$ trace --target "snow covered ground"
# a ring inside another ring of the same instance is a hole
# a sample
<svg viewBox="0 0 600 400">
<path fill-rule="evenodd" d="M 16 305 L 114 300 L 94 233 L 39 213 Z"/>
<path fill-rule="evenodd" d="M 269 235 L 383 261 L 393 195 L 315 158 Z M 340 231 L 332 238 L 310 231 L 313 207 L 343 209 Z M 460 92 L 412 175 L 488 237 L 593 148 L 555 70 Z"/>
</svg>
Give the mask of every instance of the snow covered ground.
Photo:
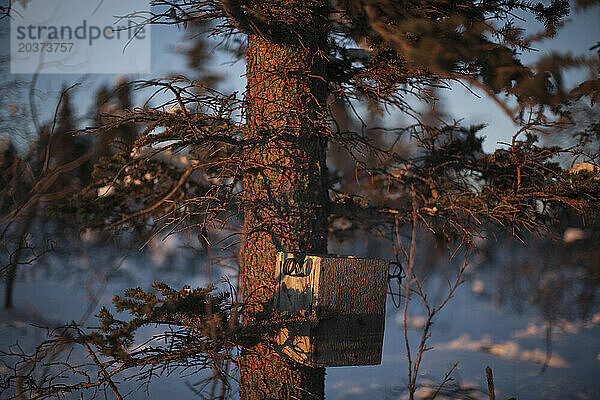
<svg viewBox="0 0 600 400">
<path fill-rule="evenodd" d="M 433 348 L 426 353 L 420 370 L 421 382 L 435 386 L 454 363 L 460 362 L 454 373 L 455 383 L 474 398 L 486 399 L 485 366 L 492 366 L 498 399 L 507 399 L 513 396 L 520 400 L 537 399 L 600 399 L 600 316 L 597 299 L 591 306 L 593 311 L 584 319 L 558 317 L 552 324 L 551 355 L 546 348 L 548 327 L 538 308 L 525 300 L 517 313 L 513 304 L 502 299 L 503 290 L 498 282 L 505 278 L 503 270 L 482 264 L 467 270 L 466 281 L 435 320 L 429 345 Z M 206 269 L 200 256 L 186 255 L 177 242 L 168 241 L 155 242 L 149 249 L 149 257 L 132 256 L 121 263 L 117 254 L 104 255 L 105 260 L 120 263 L 102 283 L 103 269 L 96 264 L 95 275 L 91 274 L 84 261 L 75 256 L 65 261 L 72 265 L 81 264 L 80 268 L 62 268 L 58 258 L 53 259 L 37 272 L 27 271 L 16 281 L 14 310 L 0 312 L 0 345 L 4 349 L 18 342 L 24 348 L 31 348 L 44 339 L 44 330 L 34 326 L 55 326 L 75 320 L 86 326 L 94 326 L 94 314 L 101 305 L 109 304 L 113 295 L 129 287 L 149 288 L 153 280 L 161 280 L 176 287 L 186 284 L 193 286 L 205 285 L 209 279 L 218 280 L 221 273 L 231 274 L 230 270 Z M 407 363 L 404 341 L 403 308 L 396 308 L 389 296 L 382 365 L 365 367 L 327 368 L 326 395 L 329 400 L 372 399 L 406 399 Z M 198 377 L 173 375 L 155 380 L 147 393 L 142 389 L 130 398 L 192 398 L 192 393 L 185 383 L 193 384 Z M 450 268 L 430 271 L 426 288 L 432 300 L 439 298 L 446 288 L 446 279 L 456 272 Z M 415 298 L 409 307 L 408 330 L 414 352 L 425 320 Z M 424 387 L 416 393 L 424 397 L 432 391 Z M 335 253 L 343 253 L 345 248 L 339 248 Z M 383 258 L 387 254 L 373 254 Z M 173 269 L 176 264 L 185 266 Z M 100 254 L 95 260 L 103 260 Z"/>
</svg>

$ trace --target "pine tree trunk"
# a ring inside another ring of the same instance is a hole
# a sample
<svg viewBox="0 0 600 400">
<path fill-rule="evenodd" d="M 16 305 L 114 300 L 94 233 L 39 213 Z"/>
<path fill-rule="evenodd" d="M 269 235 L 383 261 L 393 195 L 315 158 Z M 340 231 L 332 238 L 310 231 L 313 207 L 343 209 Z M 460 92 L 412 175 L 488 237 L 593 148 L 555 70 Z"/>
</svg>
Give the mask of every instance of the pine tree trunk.
<svg viewBox="0 0 600 400">
<path fill-rule="evenodd" d="M 247 121 L 249 129 L 248 138 L 257 142 L 246 154 L 245 200 L 244 211 L 245 237 L 242 253 L 242 293 L 246 302 L 260 304 L 256 311 L 269 310 L 274 292 L 274 264 L 277 251 L 312 253 L 327 253 L 327 220 L 326 143 L 325 138 L 327 85 L 326 81 L 327 1 L 263 0 L 255 4 L 271 14 L 281 12 L 281 23 L 270 25 L 268 39 L 261 35 L 249 35 L 247 49 Z M 244 400 L 273 399 L 322 399 L 324 395 L 324 369 L 305 367 L 282 358 L 270 350 L 268 344 L 258 344 L 243 354 L 240 361 L 240 398 Z M 293 11 L 296 6 L 302 14 L 300 23 Z"/>
</svg>

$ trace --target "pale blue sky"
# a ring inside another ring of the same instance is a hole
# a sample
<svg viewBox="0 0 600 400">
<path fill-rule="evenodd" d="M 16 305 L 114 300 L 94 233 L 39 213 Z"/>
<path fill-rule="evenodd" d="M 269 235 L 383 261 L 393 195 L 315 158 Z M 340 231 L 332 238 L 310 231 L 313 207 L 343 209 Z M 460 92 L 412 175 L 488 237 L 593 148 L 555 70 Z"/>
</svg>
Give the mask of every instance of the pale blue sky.
<svg viewBox="0 0 600 400">
<path fill-rule="evenodd" d="M 506 141 L 515 133 L 515 128 L 510 120 L 497 105 L 484 95 L 478 99 L 458 84 L 452 90 L 443 92 L 445 110 L 454 118 L 462 120 L 465 125 L 483 122 L 489 125 L 482 132 L 487 138 L 485 145 L 487 151 L 493 150 L 499 141 Z M 574 13 L 558 37 L 544 42 L 538 52 L 523 55 L 526 61 L 534 60 L 537 56 L 553 50 L 563 52 L 570 52 L 574 54 L 589 54 L 589 48 L 600 41 L 600 8 L 597 7 Z M 71 75 L 46 74 L 40 76 L 36 86 L 38 95 L 38 108 L 45 113 L 43 120 L 52 118 L 54 99 L 58 98 L 60 88 L 64 85 L 70 85 L 78 81 L 84 82 L 76 94 L 76 103 L 82 111 L 88 108 L 93 100 L 93 88 L 104 82 L 113 82 L 119 77 L 110 74 L 84 75 L 75 74 Z M 185 74 L 187 70 L 184 58 L 175 53 L 176 46 L 184 44 L 183 29 L 172 26 L 157 25 L 151 27 L 152 33 L 152 73 L 146 75 L 128 76 L 134 79 L 143 79 L 159 77 L 169 74 Z M 222 52 L 218 52 L 212 63 L 217 72 L 227 74 L 221 89 L 226 92 L 235 90 L 241 93 L 245 85 L 245 79 L 242 75 L 245 69 L 243 60 L 233 64 L 223 56 Z M 1 54 L 7 54 L 9 49 L 8 36 L 2 33 Z M 385 117 L 388 122 L 402 120 L 394 116 Z M 17 75 L 25 81 L 31 80 L 32 75 Z M 6 29 L 7 22 L 5 18 L 0 28 Z M 580 71 L 570 74 L 574 77 L 583 73 Z"/>
</svg>

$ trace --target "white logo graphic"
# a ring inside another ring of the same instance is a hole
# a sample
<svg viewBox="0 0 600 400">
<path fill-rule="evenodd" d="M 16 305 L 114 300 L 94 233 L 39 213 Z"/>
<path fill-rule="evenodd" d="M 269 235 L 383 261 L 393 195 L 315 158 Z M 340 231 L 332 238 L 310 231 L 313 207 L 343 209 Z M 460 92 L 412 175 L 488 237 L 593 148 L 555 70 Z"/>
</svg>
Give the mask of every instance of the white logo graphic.
<svg viewBox="0 0 600 400">
<path fill-rule="evenodd" d="M 11 14 L 11 73 L 150 73 L 150 26 L 143 24 L 142 14 L 133 15 L 150 9 L 148 0 L 27 0 L 13 3 Z"/>
</svg>

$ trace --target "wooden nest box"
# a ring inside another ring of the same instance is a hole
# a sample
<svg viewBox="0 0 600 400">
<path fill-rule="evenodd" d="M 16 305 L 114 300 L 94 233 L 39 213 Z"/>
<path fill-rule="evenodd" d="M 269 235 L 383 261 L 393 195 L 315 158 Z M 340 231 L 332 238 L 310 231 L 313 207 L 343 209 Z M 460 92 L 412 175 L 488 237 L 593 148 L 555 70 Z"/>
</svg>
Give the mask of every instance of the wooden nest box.
<svg viewBox="0 0 600 400">
<path fill-rule="evenodd" d="M 279 252 L 277 256 L 275 269 L 276 289 L 274 300 L 275 309 L 295 317 L 299 321 L 288 324 L 280 332 L 276 340 L 279 352 L 304 365 L 323 367 L 380 364 L 381 360 L 385 320 L 385 309 L 389 261 L 378 259 L 370 259 L 331 255 L 303 255 Z"/>
</svg>

